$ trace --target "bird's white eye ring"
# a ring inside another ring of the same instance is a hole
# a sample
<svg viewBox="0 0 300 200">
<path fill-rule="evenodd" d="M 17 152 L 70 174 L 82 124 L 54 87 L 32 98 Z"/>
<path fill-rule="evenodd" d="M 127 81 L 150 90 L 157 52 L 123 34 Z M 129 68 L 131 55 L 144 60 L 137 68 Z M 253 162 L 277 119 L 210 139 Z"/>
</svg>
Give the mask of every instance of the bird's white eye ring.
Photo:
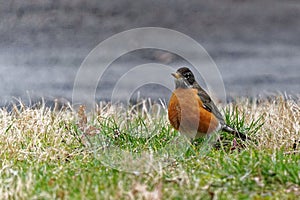
<svg viewBox="0 0 300 200">
<path fill-rule="evenodd" d="M 186 79 L 190 78 L 191 74 L 188 72 L 189 73 L 185 74 L 185 77 Z"/>
</svg>

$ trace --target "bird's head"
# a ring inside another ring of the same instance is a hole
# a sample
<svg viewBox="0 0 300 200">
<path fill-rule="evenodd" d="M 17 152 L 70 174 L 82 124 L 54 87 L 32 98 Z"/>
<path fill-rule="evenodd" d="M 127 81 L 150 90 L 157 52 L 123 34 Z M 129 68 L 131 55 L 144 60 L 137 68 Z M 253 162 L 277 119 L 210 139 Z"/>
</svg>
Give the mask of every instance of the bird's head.
<svg viewBox="0 0 300 200">
<path fill-rule="evenodd" d="M 176 73 L 172 73 L 172 77 L 173 75 L 175 79 L 175 84 L 176 88 L 191 88 L 193 85 L 195 81 L 195 78 L 193 74 L 190 69 L 186 67 L 182 67 L 177 70 Z"/>
</svg>

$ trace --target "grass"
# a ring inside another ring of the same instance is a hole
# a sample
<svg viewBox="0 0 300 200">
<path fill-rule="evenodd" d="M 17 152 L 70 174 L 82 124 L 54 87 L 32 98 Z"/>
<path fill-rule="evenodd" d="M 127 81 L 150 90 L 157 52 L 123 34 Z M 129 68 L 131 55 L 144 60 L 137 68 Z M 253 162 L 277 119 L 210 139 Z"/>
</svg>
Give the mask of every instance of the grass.
<svg viewBox="0 0 300 200">
<path fill-rule="evenodd" d="M 134 106 L 113 105 L 101 103 L 94 113 L 88 113 L 82 105 L 78 110 L 67 105 L 58 110 L 49 108 L 42 103 L 34 107 L 27 107 L 22 104 L 15 106 L 9 111 L 5 108 L 0 108 L 0 199 L 231 199 L 296 199 L 300 194 L 300 157 L 298 143 L 299 138 L 300 101 L 276 97 L 268 100 L 264 99 L 253 100 L 241 99 L 234 103 L 223 105 L 226 122 L 239 130 L 247 133 L 251 137 L 251 141 L 243 142 L 225 133 L 219 133 L 221 137 L 202 138 L 196 142 L 192 144 L 171 128 L 168 122 L 164 104 L 157 104 L 146 101 Z M 216 141 L 208 142 L 211 138 L 216 138 Z"/>
</svg>

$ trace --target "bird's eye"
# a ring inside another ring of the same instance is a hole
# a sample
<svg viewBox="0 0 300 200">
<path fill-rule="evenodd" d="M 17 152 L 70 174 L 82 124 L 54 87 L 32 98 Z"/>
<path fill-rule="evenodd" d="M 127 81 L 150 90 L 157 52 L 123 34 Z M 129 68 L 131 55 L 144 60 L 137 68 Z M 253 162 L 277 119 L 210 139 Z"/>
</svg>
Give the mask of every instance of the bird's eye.
<svg viewBox="0 0 300 200">
<path fill-rule="evenodd" d="M 185 78 L 187 79 L 191 76 L 190 72 L 189 72 L 185 74 Z"/>
</svg>

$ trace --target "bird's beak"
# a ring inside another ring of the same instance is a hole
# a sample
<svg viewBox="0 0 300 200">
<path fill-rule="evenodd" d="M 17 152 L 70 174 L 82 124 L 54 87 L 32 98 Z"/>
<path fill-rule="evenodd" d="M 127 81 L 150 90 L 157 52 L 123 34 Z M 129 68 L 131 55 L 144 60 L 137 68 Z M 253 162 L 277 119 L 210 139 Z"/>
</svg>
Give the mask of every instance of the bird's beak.
<svg viewBox="0 0 300 200">
<path fill-rule="evenodd" d="M 177 79 L 178 79 L 182 76 L 180 74 L 176 72 L 177 73 L 171 73 L 171 75 Z"/>
</svg>

